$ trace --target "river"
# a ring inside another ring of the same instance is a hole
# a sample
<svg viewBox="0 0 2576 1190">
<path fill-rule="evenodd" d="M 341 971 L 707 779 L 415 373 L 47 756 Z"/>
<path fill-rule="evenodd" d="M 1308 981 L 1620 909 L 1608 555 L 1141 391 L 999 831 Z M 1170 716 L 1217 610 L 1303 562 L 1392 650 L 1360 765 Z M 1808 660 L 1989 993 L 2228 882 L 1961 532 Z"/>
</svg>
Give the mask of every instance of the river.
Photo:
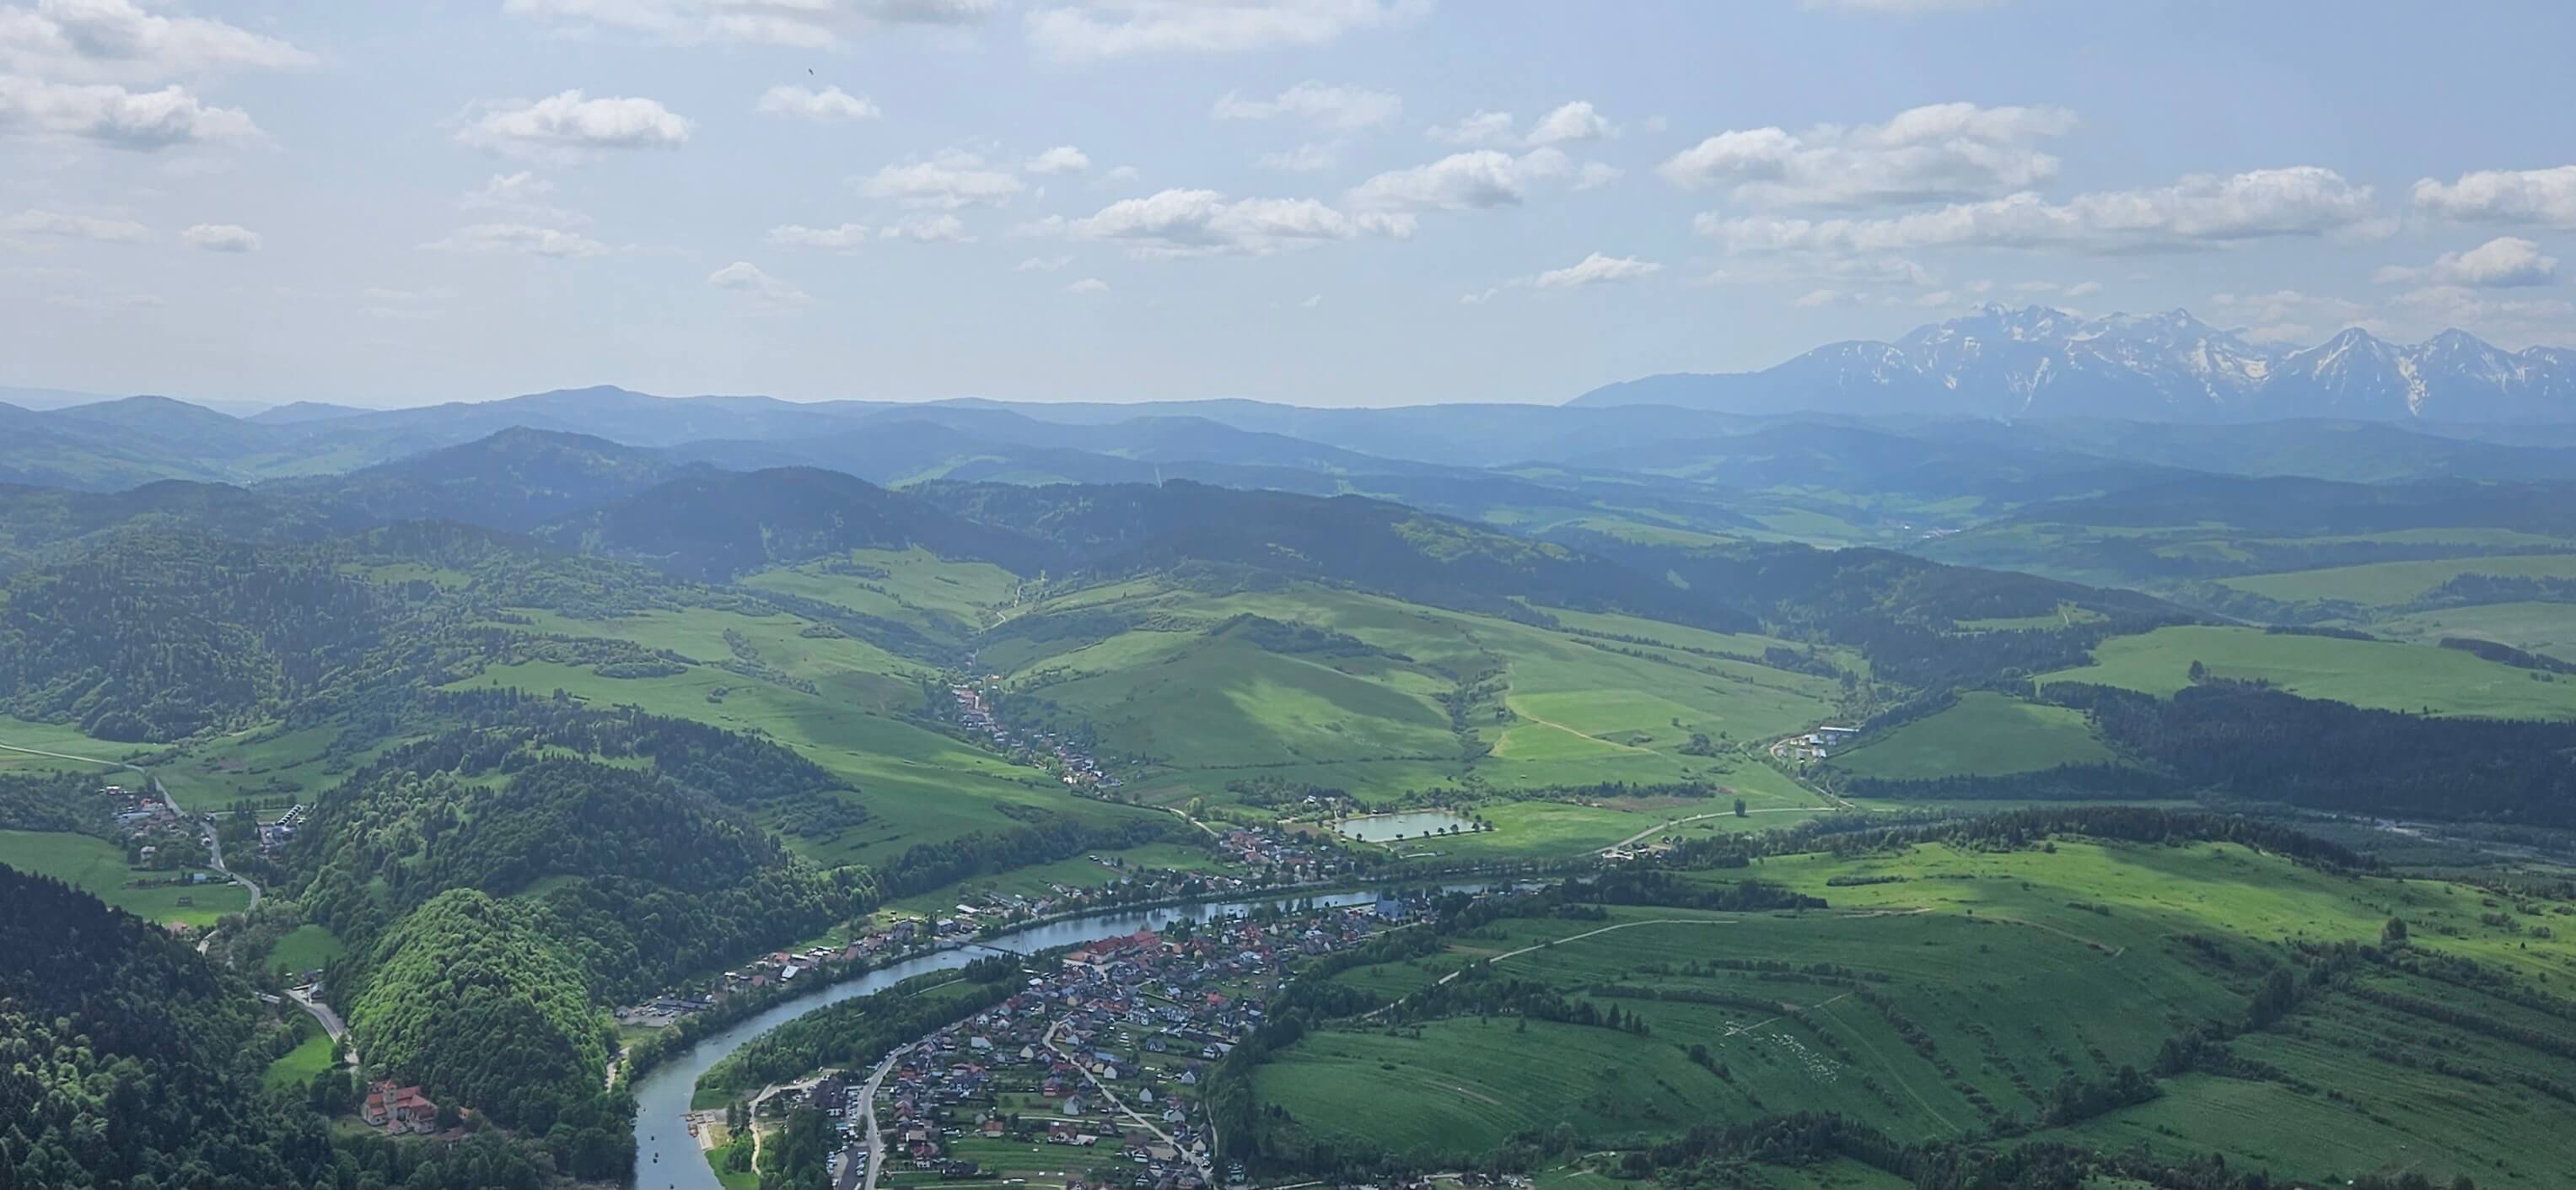
<svg viewBox="0 0 2576 1190">
<path fill-rule="evenodd" d="M 707 1038 L 651 1070 L 633 1090 L 638 1107 L 634 1128 L 638 1187 L 650 1189 L 715 1187 L 718 1180 L 684 1121 L 696 1080 L 714 1064 L 756 1036 L 804 1014 L 853 997 L 867 995 L 923 972 L 959 967 L 990 952 L 965 949 L 946 949 L 892 963 L 815 995 L 789 1000 Z M 1377 892 L 1317 893 L 1251 901 L 1132 910 L 1116 910 L 1026 928 L 985 939 L 1013 950 L 1035 952 L 1165 925 L 1185 917 L 1196 922 L 1245 912 L 1258 905 L 1345 905 L 1374 901 Z M 1469 890 L 1487 887 L 1484 883 L 1445 886 Z"/>
</svg>

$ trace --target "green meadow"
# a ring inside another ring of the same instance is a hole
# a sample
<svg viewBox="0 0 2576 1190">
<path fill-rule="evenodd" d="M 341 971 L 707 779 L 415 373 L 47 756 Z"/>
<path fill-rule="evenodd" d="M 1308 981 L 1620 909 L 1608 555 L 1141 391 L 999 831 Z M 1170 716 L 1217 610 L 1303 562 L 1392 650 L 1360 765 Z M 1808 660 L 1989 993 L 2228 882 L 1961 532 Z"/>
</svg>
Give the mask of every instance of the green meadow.
<svg viewBox="0 0 2576 1190">
<path fill-rule="evenodd" d="M 2095 683 L 2166 696 L 2189 685 L 2189 667 L 2197 660 L 2216 678 L 2266 680 L 2303 697 L 2341 701 L 2368 708 L 2499 718 L 2565 718 L 2576 716 L 2576 682 L 2535 680 L 2534 673 L 2457 651 L 2406 643 L 2267 633 L 2259 629 L 2209 626 L 2177 626 L 2103 641 L 2089 665 L 2038 676 L 2037 685 L 2061 681 Z"/>
<path fill-rule="evenodd" d="M 1431 958 L 1350 969 L 1335 979 L 1378 996 L 1403 995 L 1471 962 L 1643 1020 L 1646 1034 L 1505 1016 L 1335 1026 L 1311 1033 L 1257 1070 L 1257 1090 L 1299 1136 L 1421 1154 L 1490 1152 L 1519 1132 L 1565 1126 L 1612 1154 L 1690 1129 L 1797 1111 L 1841 1111 L 1906 1142 L 1969 1138 L 2000 1125 L 2031 1128 L 2063 1079 L 2108 1080 L 2122 1067 L 2151 1068 L 2166 1039 L 2194 1021 L 2239 1022 L 2266 972 L 2296 960 L 2295 945 L 2378 942 L 2388 917 L 2406 919 L 2418 950 L 2470 960 L 2557 995 L 2576 978 L 2576 942 L 2544 930 L 2576 908 L 2534 899 L 2498 910 L 2476 890 L 2446 883 L 2329 875 L 2235 844 L 2140 845 L 2059 839 L 2048 847 L 1994 853 L 1932 843 L 1867 857 L 1774 856 L 1748 874 L 1826 898 L 1829 909 L 1753 914 L 1614 905 L 1604 920 L 1508 919 L 1461 934 Z M 2175 1160 L 2214 1149 L 2234 1164 L 2312 1183 L 2378 1170 L 2418 1170 L 2442 1184 L 2461 1174 L 2500 1185 L 2564 1185 L 2576 1176 L 2576 1133 L 2540 1125 L 2566 1110 L 2542 1088 L 2563 1081 L 2564 1064 L 2547 1047 L 2576 1044 L 2576 1026 L 2502 996 L 2367 965 L 2276 1024 L 2230 1043 L 2247 1065 L 2237 1076 L 2191 1073 L 2162 1080 L 2157 1097 L 2029 1137 L 2106 1148 L 2140 1145 Z M 2448 1022 L 2364 999 L 2375 992 L 2441 1004 L 2530 1032 Z M 1724 884 L 1749 873 L 1717 870 L 1686 878 Z"/>
<path fill-rule="evenodd" d="M 1852 750 L 1830 758 L 1833 765 L 1856 776 L 1893 780 L 1927 780 L 1960 775 L 2018 773 L 2066 765 L 2104 763 L 2117 758 L 2094 734 L 2081 711 L 2030 703 L 1991 691 L 1962 693 L 1955 705 L 1899 727 Z"/>
<path fill-rule="evenodd" d="M 127 867 L 123 849 L 91 836 L 65 833 L 0 830 L 0 863 L 24 872 L 54 878 L 93 894 L 106 903 L 156 923 L 181 923 L 200 927 L 211 926 L 224 914 L 246 910 L 250 895 L 246 888 L 228 883 L 140 888 L 127 887 L 136 878 L 164 879 L 187 872 L 147 872 Z"/>
<path fill-rule="evenodd" d="M 2249 593 L 2286 602 L 2346 602 L 2372 607 L 2390 607 L 2408 602 L 2462 574 L 2544 578 L 2576 578 L 2576 553 L 2474 557 L 2382 563 L 2245 576 L 2223 580 L 2226 585 Z"/>
</svg>

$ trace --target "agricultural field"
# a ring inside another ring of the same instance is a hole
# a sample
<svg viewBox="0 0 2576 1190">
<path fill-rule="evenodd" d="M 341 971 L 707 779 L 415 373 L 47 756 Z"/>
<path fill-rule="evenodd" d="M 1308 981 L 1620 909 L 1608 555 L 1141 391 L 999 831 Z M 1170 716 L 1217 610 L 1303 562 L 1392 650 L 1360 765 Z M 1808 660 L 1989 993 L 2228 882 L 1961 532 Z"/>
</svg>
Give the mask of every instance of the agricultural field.
<svg viewBox="0 0 2576 1190">
<path fill-rule="evenodd" d="M 0 746 L 0 773 L 51 771 L 113 771 L 118 762 L 150 754 L 150 748 L 92 738 L 67 725 L 33 722 L 0 715 Z M 94 764 L 62 758 L 67 756 L 90 758 L 103 763 Z M 60 755 L 48 756 L 37 753 L 55 753 Z"/>
<path fill-rule="evenodd" d="M 299 1037 L 298 1044 L 271 1062 L 263 1077 L 263 1085 L 271 1089 L 291 1089 L 301 1086 L 331 1067 L 336 1053 L 336 1045 L 306 1013 L 291 1010 L 288 1015 Z"/>
<path fill-rule="evenodd" d="M 2096 648 L 2092 665 L 2039 675 L 2037 685 L 2061 681 L 2095 683 L 2165 696 L 2190 685 L 2189 668 L 2197 660 L 2216 678 L 2266 680 L 2303 697 L 2339 701 L 2370 708 L 2462 716 L 2563 719 L 2576 716 L 2576 682 L 2561 681 L 2458 651 L 2405 643 L 2272 633 L 2240 627 L 2176 626 L 2138 635 L 2109 638 Z"/>
<path fill-rule="evenodd" d="M 2225 580 L 2226 585 L 2256 595 L 2287 602 L 2345 602 L 2370 607 L 2389 607 L 2404 604 L 2463 574 L 2540 578 L 2576 578 L 2576 553 L 2474 557 L 2380 563 L 2238 577 Z"/>
<path fill-rule="evenodd" d="M 1024 613 L 982 646 L 981 667 L 1001 673 L 1006 689 L 1058 730 L 1086 730 L 1104 762 L 1142 762 L 1141 791 L 1149 800 L 1183 791 L 1221 799 L 1227 781 L 1265 775 L 1344 790 L 1364 803 L 1461 783 L 1470 771 L 1493 792 L 1602 783 L 1665 784 L 1708 778 L 1719 761 L 1681 751 L 1697 734 L 1713 741 L 1756 741 L 1833 718 L 1839 682 L 1749 661 L 1783 642 L 1613 616 L 1538 609 L 1559 617 L 1572 632 L 1301 583 L 1258 592 L 1210 594 L 1150 580 L 1070 592 Z"/>
<path fill-rule="evenodd" d="M 2576 977 L 2575 906 L 2543 900 L 2503 902 L 2445 882 L 2335 876 L 2230 842 L 2159 846 L 2059 839 L 2047 847 L 1997 852 L 1924 842 L 1895 855 L 1773 857 L 1748 873 L 1826 899 L 1829 909 L 1748 913 L 1614 905 L 1603 920 L 1507 919 L 1454 936 L 1442 954 L 1342 972 L 1334 979 L 1377 997 L 1403 996 L 1471 963 L 1486 964 L 1484 979 L 1530 980 L 1601 1013 L 1633 1014 L 1645 1031 L 1496 1014 L 1337 1026 L 1310 1033 L 1257 1070 L 1256 1087 L 1302 1138 L 1419 1155 L 1494 1151 L 1516 1136 L 1569 1126 L 1587 1148 L 1636 1147 L 1699 1125 L 1801 1111 L 1839 1111 L 1908 1142 L 1965 1138 L 2007 1120 L 2037 1126 L 2030 1137 L 2110 1150 L 2139 1144 L 2172 1161 L 2215 1149 L 2234 1164 L 2316 1183 L 2391 1169 L 2510 1185 L 2565 1184 L 2576 1177 L 2576 1135 L 2538 1123 L 2565 1117 L 2546 1087 L 2563 1083 L 2564 1063 L 2548 1047 L 2576 1044 L 2576 1025 L 2511 997 L 2363 962 L 2268 1026 L 2234 1038 L 2230 1074 L 2166 1071 L 2148 1099 L 2074 1119 L 2051 1113 L 2063 1080 L 2109 1085 L 2124 1067 L 2151 1074 L 2167 1039 L 2194 1022 L 2242 1022 L 2267 972 L 2298 961 L 2294 946 L 2349 942 L 2377 947 L 2389 917 L 2407 921 L 2416 950 L 2474 961 L 2526 988 L 2559 995 Z M 1686 874 L 1708 884 L 1745 878 L 1739 869 Z"/>
<path fill-rule="evenodd" d="M 184 811 L 218 810 L 244 799 L 268 805 L 290 799 L 309 803 L 386 744 L 336 762 L 325 755 L 343 730 L 334 723 L 292 730 L 277 728 L 242 733 L 188 746 L 153 771 Z"/>
<path fill-rule="evenodd" d="M 904 624 L 943 641 L 961 640 L 1009 615 L 1036 584 L 989 563 L 949 561 L 918 548 L 909 551 L 853 550 L 845 556 L 745 576 L 739 584 L 752 589 L 822 601 L 873 617 Z"/>
<path fill-rule="evenodd" d="M 1990 691 L 1971 691 L 1944 710 L 1900 726 L 1875 739 L 1831 759 L 1834 766 L 1857 777 L 1893 780 L 1927 780 L 1962 775 L 2019 773 L 2072 764 L 2094 764 L 2115 761 L 2116 755 L 2095 736 L 2082 713 L 2073 709 L 2031 703 Z"/>
<path fill-rule="evenodd" d="M 59 880 L 93 894 L 107 904 L 157 923 L 179 923 L 200 927 L 212 926 L 222 915 L 247 909 L 249 890 L 231 883 L 135 888 L 127 886 L 137 878 L 164 879 L 189 875 L 187 871 L 147 872 L 127 867 L 123 849 L 93 836 L 64 833 L 0 830 L 0 863 L 22 871 Z"/>
<path fill-rule="evenodd" d="M 2377 620 L 2369 625 L 2374 632 L 2429 644 L 2448 636 L 2491 641 L 2576 663 L 2576 604 L 2516 602 L 2442 609 Z"/>
</svg>

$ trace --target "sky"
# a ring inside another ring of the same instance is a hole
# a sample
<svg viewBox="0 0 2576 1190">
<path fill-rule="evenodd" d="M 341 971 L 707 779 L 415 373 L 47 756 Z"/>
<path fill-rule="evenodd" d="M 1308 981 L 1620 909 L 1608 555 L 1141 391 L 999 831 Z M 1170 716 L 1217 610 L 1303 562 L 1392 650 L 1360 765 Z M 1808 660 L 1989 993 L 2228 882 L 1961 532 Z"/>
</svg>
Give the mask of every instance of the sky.
<svg viewBox="0 0 2576 1190">
<path fill-rule="evenodd" d="M 2563 256 L 2576 250 L 2576 79 L 2564 68 L 2576 7 L 2556 0 L 2472 4 L 2083 0 L 433 0 L 394 4 L 278 0 L 0 0 L 0 385 L 233 400 L 416 404 L 610 383 L 663 394 L 764 393 L 789 398 L 1135 400 L 1238 396 L 1322 406 L 1550 400 L 1647 373 L 1758 369 L 1830 340 L 1889 337 L 1989 301 L 2104 313 L 2182 308 L 2264 340 L 2312 343 L 2349 324 L 2408 341 L 2456 325 L 2510 347 L 2576 343 Z"/>
</svg>

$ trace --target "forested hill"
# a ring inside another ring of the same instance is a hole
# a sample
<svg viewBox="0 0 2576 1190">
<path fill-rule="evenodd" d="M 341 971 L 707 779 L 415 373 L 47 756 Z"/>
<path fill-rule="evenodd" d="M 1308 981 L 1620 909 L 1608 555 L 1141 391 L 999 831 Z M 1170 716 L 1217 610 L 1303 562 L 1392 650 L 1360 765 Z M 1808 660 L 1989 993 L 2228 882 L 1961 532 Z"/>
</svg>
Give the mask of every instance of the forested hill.
<svg viewBox="0 0 2576 1190">
<path fill-rule="evenodd" d="M 251 990 L 152 926 L 58 882 L 0 867 L 0 1042 L 8 1066 L 0 1082 L 0 1186 L 272 1186 L 313 1184 L 330 1178 L 334 1158 L 323 1120 L 277 1109 L 258 1087 L 258 1003 Z"/>
</svg>

